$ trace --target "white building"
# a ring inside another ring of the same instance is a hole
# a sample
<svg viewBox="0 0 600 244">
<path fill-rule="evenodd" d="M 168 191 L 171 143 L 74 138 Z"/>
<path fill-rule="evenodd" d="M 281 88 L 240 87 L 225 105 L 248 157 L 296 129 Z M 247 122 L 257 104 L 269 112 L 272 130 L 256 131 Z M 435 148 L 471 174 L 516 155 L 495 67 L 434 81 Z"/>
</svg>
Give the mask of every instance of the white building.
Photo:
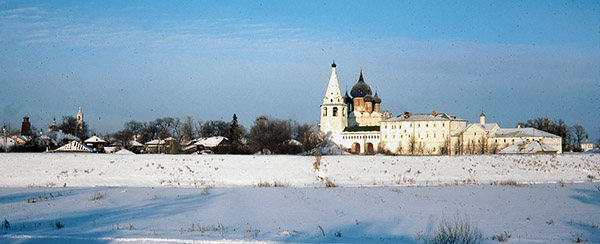
<svg viewBox="0 0 600 244">
<path fill-rule="evenodd" d="M 394 118 L 390 112 L 380 110 L 381 101 L 376 92 L 373 97 L 371 87 L 365 82 L 361 69 L 358 80 L 352 88 L 350 95 L 346 94 L 342 96 L 334 62 L 332 66 L 332 71 L 325 96 L 321 105 L 320 128 L 321 133 L 329 139 L 350 152 L 360 154 L 369 154 L 379 152 L 384 152 L 396 154 L 422 155 L 488 154 L 497 152 L 520 141 L 528 142 L 533 140 L 539 144 L 555 148 L 558 154 L 562 152 L 562 139 L 558 136 L 532 128 L 502 128 L 496 123 L 486 123 L 484 113 L 480 114 L 480 122 L 467 125 L 467 121 L 445 113 L 414 114 L 407 112 Z"/>
</svg>

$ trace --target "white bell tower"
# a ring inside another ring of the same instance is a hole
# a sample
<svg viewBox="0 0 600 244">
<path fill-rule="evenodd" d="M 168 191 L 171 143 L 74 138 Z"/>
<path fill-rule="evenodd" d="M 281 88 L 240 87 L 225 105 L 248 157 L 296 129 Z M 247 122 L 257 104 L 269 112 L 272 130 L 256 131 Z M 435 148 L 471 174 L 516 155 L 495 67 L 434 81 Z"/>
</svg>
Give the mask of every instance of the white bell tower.
<svg viewBox="0 0 600 244">
<path fill-rule="evenodd" d="M 322 134 L 330 133 L 331 139 L 335 142 L 339 144 L 342 142 L 341 133 L 348 124 L 348 107 L 344 102 L 340 89 L 336 71 L 336 65 L 333 61 L 332 67 L 332 71 L 326 93 L 322 105 L 320 106 L 321 110 L 320 116 L 320 130 Z"/>
</svg>

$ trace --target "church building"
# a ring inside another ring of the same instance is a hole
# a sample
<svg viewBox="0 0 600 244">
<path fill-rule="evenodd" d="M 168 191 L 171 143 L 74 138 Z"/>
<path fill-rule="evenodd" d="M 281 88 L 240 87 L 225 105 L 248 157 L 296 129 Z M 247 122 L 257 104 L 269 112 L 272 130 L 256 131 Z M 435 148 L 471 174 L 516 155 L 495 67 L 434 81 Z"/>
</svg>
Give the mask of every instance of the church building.
<svg viewBox="0 0 600 244">
<path fill-rule="evenodd" d="M 319 129 L 322 135 L 349 152 L 357 154 L 370 154 L 387 152 L 392 154 L 415 155 L 442 155 L 498 153 L 505 148 L 519 142 L 527 143 L 535 142 L 546 146 L 542 148 L 552 148 L 554 152 L 561 153 L 562 138 L 558 136 L 532 128 L 501 128 L 495 123 L 485 123 L 485 114 L 481 113 L 480 122 L 467 125 L 467 121 L 446 113 L 438 113 L 434 110 L 430 113 L 416 114 L 405 112 L 399 116 L 393 117 L 389 111 L 381 110 L 382 99 L 378 95 L 376 90 L 374 96 L 370 86 L 366 82 L 361 68 L 358 80 L 353 86 L 348 96 L 348 91 L 342 96 L 334 62 L 327 89 L 321 108 Z"/>
</svg>

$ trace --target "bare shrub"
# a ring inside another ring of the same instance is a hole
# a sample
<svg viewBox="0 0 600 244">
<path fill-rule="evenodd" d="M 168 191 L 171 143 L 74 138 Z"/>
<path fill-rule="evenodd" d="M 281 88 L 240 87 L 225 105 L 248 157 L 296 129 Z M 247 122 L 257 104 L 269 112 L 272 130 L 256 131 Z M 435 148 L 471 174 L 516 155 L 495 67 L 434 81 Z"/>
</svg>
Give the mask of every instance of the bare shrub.
<svg viewBox="0 0 600 244">
<path fill-rule="evenodd" d="M 64 223 L 63 225 L 60 221 L 56 221 L 56 222 L 52 224 L 52 228 L 53 227 L 57 229 L 60 229 L 64 227 Z"/>
<path fill-rule="evenodd" d="M 505 232 L 498 235 L 492 235 L 491 239 L 500 242 L 507 242 L 508 240 L 508 239 L 512 238 L 512 235 L 507 231 L 503 231 Z"/>
<path fill-rule="evenodd" d="M 320 170 L 321 160 L 321 156 L 322 158 L 321 154 L 316 154 L 315 157 L 315 162 L 313 164 L 313 170 L 316 172 Z"/>
<path fill-rule="evenodd" d="M 505 186 L 519 186 L 519 183 L 513 180 L 504 180 L 506 181 L 502 181 L 501 180 L 500 185 Z"/>
<path fill-rule="evenodd" d="M 92 196 L 93 197 L 88 200 L 90 201 L 94 201 L 98 200 L 103 199 L 105 195 L 98 192 L 97 192 Z"/>
<path fill-rule="evenodd" d="M 290 185 L 282 182 L 274 181 L 273 183 L 265 182 L 261 181 L 254 186 L 257 187 L 286 187 Z"/>
<path fill-rule="evenodd" d="M 330 180 L 328 178 L 325 182 L 325 187 L 328 188 L 337 187 L 337 185 Z"/>
<path fill-rule="evenodd" d="M 571 233 L 572 241 L 575 243 L 584 243 L 589 241 L 587 240 L 582 238 L 583 234 L 582 232 L 573 232 L 575 233 Z"/>
<path fill-rule="evenodd" d="M 587 175 L 587 178 L 589 182 L 594 182 L 592 181 L 596 178 L 595 177 L 594 175 Z"/>
<path fill-rule="evenodd" d="M 426 244 L 452 244 L 456 243 L 467 244 L 476 244 L 483 243 L 484 239 L 478 227 L 473 225 L 467 220 L 463 220 L 456 216 L 452 222 L 443 217 L 438 226 L 438 228 L 431 233 L 423 237 L 423 242 Z"/>
</svg>

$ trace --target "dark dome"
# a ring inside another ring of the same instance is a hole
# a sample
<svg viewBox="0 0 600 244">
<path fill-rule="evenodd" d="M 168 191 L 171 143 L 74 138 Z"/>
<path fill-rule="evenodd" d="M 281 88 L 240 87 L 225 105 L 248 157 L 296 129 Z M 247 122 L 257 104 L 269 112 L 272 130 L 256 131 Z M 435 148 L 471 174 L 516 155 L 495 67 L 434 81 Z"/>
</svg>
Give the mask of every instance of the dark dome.
<svg viewBox="0 0 600 244">
<path fill-rule="evenodd" d="M 376 103 L 381 103 L 381 101 L 382 101 L 380 97 L 378 97 L 377 92 L 376 90 L 375 95 L 373 99 L 373 102 Z"/>
<path fill-rule="evenodd" d="M 331 64 L 332 68 L 334 68 L 336 67 L 335 61 L 333 61 L 332 66 Z"/>
<path fill-rule="evenodd" d="M 344 99 L 344 103 L 348 104 L 352 104 L 353 102 L 352 98 L 350 98 L 350 96 L 348 94 L 347 89 L 346 92 L 343 98 Z"/>
<path fill-rule="evenodd" d="M 360 97 L 364 97 L 367 95 L 371 95 L 372 93 L 370 86 L 366 83 L 364 81 L 362 73 L 362 69 L 360 75 L 358 82 L 353 86 L 351 90 L 351 94 L 353 98 Z"/>
<path fill-rule="evenodd" d="M 364 101 L 367 102 L 373 102 L 374 100 L 372 96 L 367 94 L 364 98 Z"/>
</svg>

